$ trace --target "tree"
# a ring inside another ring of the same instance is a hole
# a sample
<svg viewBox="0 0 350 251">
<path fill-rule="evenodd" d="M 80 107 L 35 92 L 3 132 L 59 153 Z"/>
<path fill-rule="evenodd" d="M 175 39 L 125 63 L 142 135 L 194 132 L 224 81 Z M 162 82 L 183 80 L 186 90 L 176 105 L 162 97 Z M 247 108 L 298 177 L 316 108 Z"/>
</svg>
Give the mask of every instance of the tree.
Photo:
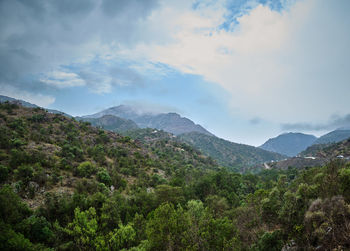
<svg viewBox="0 0 350 251">
<path fill-rule="evenodd" d="M 65 231 L 68 235 L 73 236 L 76 247 L 80 250 L 95 250 L 95 246 L 97 237 L 97 231 L 98 227 L 95 208 L 91 207 L 89 210 L 81 211 L 79 207 L 74 210 L 74 218 L 73 222 L 69 223 Z"/>
<path fill-rule="evenodd" d="M 96 172 L 96 168 L 91 162 L 87 161 L 84 162 L 80 164 L 79 165 L 76 170 L 78 176 L 83 177 L 89 177 Z"/>
<path fill-rule="evenodd" d="M 136 237 L 136 232 L 133 227 L 131 223 L 127 224 L 128 225 L 119 224 L 119 228 L 114 230 L 113 232 L 110 232 L 108 238 L 109 238 L 108 242 L 109 250 L 119 250 L 125 248 L 129 248 L 133 245 L 132 244 Z"/>
<path fill-rule="evenodd" d="M 319 246 L 323 250 L 347 250 L 350 246 L 350 205 L 345 202 L 343 196 L 333 196 L 335 197 L 324 199 L 325 200 L 320 199 L 314 200 L 306 213 L 304 221 L 309 248 L 312 249 Z"/>
<path fill-rule="evenodd" d="M 164 203 L 151 213 L 150 218 L 147 223 L 146 231 L 148 239 L 152 250 L 184 250 L 183 240 L 184 238 L 183 234 L 188 228 L 188 220 L 185 215 L 183 209 L 180 207 L 176 210 L 172 204 L 168 203 Z"/>
<path fill-rule="evenodd" d="M 107 186 L 110 186 L 112 181 L 112 180 L 109 174 L 106 169 L 104 169 L 100 170 L 97 174 L 97 178 L 99 182 L 103 183 Z"/>
</svg>

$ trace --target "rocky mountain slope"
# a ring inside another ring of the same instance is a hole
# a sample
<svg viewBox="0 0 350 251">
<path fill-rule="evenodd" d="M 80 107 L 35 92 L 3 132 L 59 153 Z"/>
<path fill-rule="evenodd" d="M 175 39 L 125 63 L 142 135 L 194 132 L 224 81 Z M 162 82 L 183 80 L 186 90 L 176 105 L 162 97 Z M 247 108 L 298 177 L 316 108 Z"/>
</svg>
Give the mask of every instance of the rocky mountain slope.
<svg viewBox="0 0 350 251">
<path fill-rule="evenodd" d="M 192 131 L 198 132 L 209 135 L 213 135 L 201 126 L 195 123 L 189 119 L 181 116 L 176 113 L 166 113 L 156 114 L 148 112 L 144 112 L 138 111 L 135 107 L 120 105 L 121 106 L 112 107 L 92 115 L 83 116 L 83 118 L 97 118 L 101 117 L 105 115 L 113 115 L 121 118 L 128 119 L 133 121 L 141 128 L 154 128 L 172 133 L 178 135 L 183 133 L 194 132 Z"/>
<path fill-rule="evenodd" d="M 315 142 L 317 138 L 314 136 L 301 133 L 286 133 L 278 136 L 274 138 L 272 138 L 267 141 L 262 145 L 259 147 L 265 150 L 274 152 L 286 155 L 291 157 L 296 155 L 307 148 L 307 147 L 311 145 Z"/>
</svg>

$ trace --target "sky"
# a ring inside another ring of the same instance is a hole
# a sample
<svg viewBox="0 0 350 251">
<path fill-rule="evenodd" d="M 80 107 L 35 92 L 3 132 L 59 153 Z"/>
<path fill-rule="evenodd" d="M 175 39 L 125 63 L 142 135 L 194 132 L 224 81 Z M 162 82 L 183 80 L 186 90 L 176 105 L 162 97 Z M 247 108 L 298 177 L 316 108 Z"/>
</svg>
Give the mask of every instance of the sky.
<svg viewBox="0 0 350 251">
<path fill-rule="evenodd" d="M 91 114 L 112 106 L 125 104 L 156 112 L 176 112 L 191 119 L 219 137 L 235 142 L 259 146 L 269 138 L 285 132 L 299 132 L 310 133 L 318 136 L 337 128 L 350 125 L 350 14 L 350 1 L 344 0 L 125 0 L 0 0 L 0 94 L 24 100 L 48 108 L 60 110 L 74 116 Z"/>
</svg>

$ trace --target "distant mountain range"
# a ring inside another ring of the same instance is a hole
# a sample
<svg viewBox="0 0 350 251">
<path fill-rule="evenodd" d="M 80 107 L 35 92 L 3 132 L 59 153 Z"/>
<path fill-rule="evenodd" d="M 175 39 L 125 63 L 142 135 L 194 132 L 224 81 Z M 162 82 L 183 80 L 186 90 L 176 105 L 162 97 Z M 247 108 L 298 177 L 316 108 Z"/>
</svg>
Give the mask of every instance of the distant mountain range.
<svg viewBox="0 0 350 251">
<path fill-rule="evenodd" d="M 135 131 L 133 127 L 125 134 L 141 141 L 152 142 L 159 140 L 166 140 L 173 139 L 172 134 L 177 135 L 177 140 L 181 142 L 185 142 L 202 151 L 205 155 L 209 156 L 215 160 L 221 165 L 226 167 L 235 168 L 239 171 L 248 166 L 250 167 L 264 162 L 273 160 L 276 161 L 287 157 L 280 154 L 274 153 L 248 145 L 234 143 L 223 139 L 218 138 L 209 132 L 201 126 L 196 124 L 188 118 L 182 117 L 176 113 L 166 113 L 156 114 L 148 112 L 140 112 L 137 108 L 124 105 L 113 107 L 91 115 L 83 116 L 82 119 L 90 122 L 94 125 L 99 125 L 106 129 L 109 129 L 101 123 L 100 119 L 108 116 L 116 118 L 117 117 L 127 120 L 133 120 L 140 129 Z M 161 130 L 168 133 L 162 133 L 156 130 Z M 153 129 L 146 129 L 144 128 L 155 128 Z M 109 128 L 113 127 L 111 124 Z"/>
<path fill-rule="evenodd" d="M 123 105 L 119 105 L 121 106 L 112 107 L 91 115 L 83 116 L 83 118 L 99 118 L 105 115 L 113 115 L 124 119 L 128 119 L 134 121 L 138 127 L 143 128 L 153 128 L 166 131 L 176 135 L 183 134 L 181 133 L 197 132 L 202 133 L 208 135 L 213 135 L 201 126 L 195 123 L 189 119 L 181 116 L 176 113 L 164 113 L 156 114 L 149 112 L 140 112 L 134 107 Z"/>
<path fill-rule="evenodd" d="M 262 145 L 259 147 L 265 150 L 274 152 L 289 156 L 291 157 L 296 155 L 314 143 L 317 139 L 315 136 L 301 133 L 286 133 L 278 136 L 274 138 L 272 138 L 267 141 Z"/>
<path fill-rule="evenodd" d="M 126 134 L 138 140 L 144 141 L 148 144 L 155 144 L 154 142 L 171 140 L 172 141 L 185 142 L 206 155 L 217 161 L 220 165 L 234 169 L 241 172 L 260 164 L 272 161 L 279 161 L 284 159 L 288 156 L 292 157 L 307 149 L 303 154 L 307 157 L 317 153 L 320 156 L 328 154 L 330 150 L 323 150 L 328 148 L 331 142 L 338 142 L 350 137 L 350 128 L 341 128 L 324 135 L 317 139 L 316 136 L 299 133 L 286 133 L 270 139 L 258 148 L 253 146 L 235 143 L 219 138 L 215 136 L 200 125 L 196 124 L 191 120 L 176 113 L 154 113 L 141 111 L 136 107 L 122 105 L 109 108 L 97 113 L 75 118 L 81 120 L 89 122 L 94 126 L 120 133 Z M 0 95 L 0 102 L 7 102 L 17 103 L 27 107 L 40 107 L 28 102 Z M 304 162 L 297 159 L 289 161 L 284 161 L 283 166 Z M 66 116 L 71 117 L 70 115 L 56 110 L 45 109 L 51 113 L 62 114 Z"/>
<path fill-rule="evenodd" d="M 139 128 L 135 122 L 131 120 L 127 119 L 120 118 L 113 115 L 105 115 L 99 118 L 86 118 L 76 117 L 77 120 L 81 121 L 85 121 L 91 123 L 91 125 L 104 129 L 120 133 L 123 132 Z"/>
</svg>

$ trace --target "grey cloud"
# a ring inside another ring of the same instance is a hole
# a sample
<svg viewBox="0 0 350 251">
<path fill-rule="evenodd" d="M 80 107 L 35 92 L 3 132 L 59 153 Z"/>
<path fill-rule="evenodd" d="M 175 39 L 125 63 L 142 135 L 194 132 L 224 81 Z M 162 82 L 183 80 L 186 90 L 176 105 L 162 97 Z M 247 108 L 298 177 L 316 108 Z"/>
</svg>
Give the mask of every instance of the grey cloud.
<svg viewBox="0 0 350 251">
<path fill-rule="evenodd" d="M 281 129 L 284 130 L 290 130 L 311 131 L 333 130 L 339 128 L 346 128 L 350 126 L 350 114 L 341 117 L 336 115 L 332 116 L 327 123 L 321 123 L 317 124 L 311 123 L 287 123 L 281 124 Z"/>
<path fill-rule="evenodd" d="M 262 120 L 262 119 L 258 117 L 255 117 L 251 119 L 250 118 L 249 122 L 254 125 L 255 125 L 259 124 Z"/>
<path fill-rule="evenodd" d="M 113 67 L 106 71 L 102 71 L 94 70 L 93 66 L 82 69 L 77 73 L 82 80 L 84 80 L 88 88 L 92 91 L 98 93 L 103 93 L 110 92 L 112 88 L 116 87 L 119 88 L 134 90 L 135 87 L 139 88 L 144 86 L 145 81 L 139 73 L 132 69 L 126 66 Z"/>
<path fill-rule="evenodd" d="M 102 53 L 104 45 L 116 44 L 131 47 L 144 38 L 144 23 L 142 19 L 146 18 L 158 5 L 156 0 L 139 1 L 135 0 L 108 1 L 104 0 L 58 0 L 0 0 L 0 85 L 11 85 L 29 91 L 36 86 L 21 80 L 29 76 L 33 77 L 69 64 L 82 57 Z M 142 82 L 140 77 L 126 70 L 118 73 L 125 79 L 131 78 L 135 82 Z M 82 72 L 81 76 L 90 79 L 91 87 L 93 78 L 100 80 L 98 76 L 88 76 Z M 113 71 L 109 74 L 111 78 L 115 75 Z M 105 89 L 109 85 L 105 83 Z M 112 13 L 107 14 L 108 10 Z"/>
<path fill-rule="evenodd" d="M 114 84 L 122 86 L 127 86 L 131 87 L 138 86 L 143 86 L 144 82 L 144 81 L 141 75 L 134 70 L 129 68 L 123 67 L 115 67 L 109 70 Z"/>
<path fill-rule="evenodd" d="M 111 17 L 115 17 L 117 15 L 124 14 L 128 15 L 136 13 L 139 15 L 135 17 L 142 18 L 146 17 L 153 8 L 157 6 L 157 4 L 158 4 L 156 0 L 117 0 L 119 1 L 111 0 L 103 0 L 102 3 L 102 8 L 105 14 Z"/>
</svg>

